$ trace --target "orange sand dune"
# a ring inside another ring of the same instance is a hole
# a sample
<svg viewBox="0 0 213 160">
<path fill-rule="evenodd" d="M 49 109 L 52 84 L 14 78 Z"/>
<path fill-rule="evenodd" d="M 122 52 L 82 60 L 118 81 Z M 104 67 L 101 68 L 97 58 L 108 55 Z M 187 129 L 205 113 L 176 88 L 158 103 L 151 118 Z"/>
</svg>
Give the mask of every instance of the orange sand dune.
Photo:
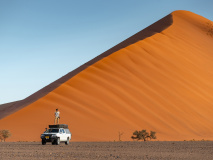
<svg viewBox="0 0 213 160">
<path fill-rule="evenodd" d="M 213 140 L 213 53 L 213 37 L 208 34 L 210 21 L 196 14 L 186 11 L 175 11 L 165 19 L 171 24 L 164 26 L 162 31 L 158 31 L 153 28 L 147 27 L 151 34 L 144 36 L 140 34 L 131 39 L 122 47 L 104 56 L 95 62 L 85 66 L 81 71 L 72 75 L 71 77 L 48 92 L 43 93 L 39 98 L 27 102 L 16 112 L 5 117 L 0 120 L 0 129 L 9 129 L 13 135 L 7 140 L 14 141 L 36 141 L 40 140 L 40 135 L 48 125 L 53 123 L 55 108 L 59 108 L 61 115 L 61 123 L 68 124 L 73 135 L 73 141 L 109 141 L 118 140 L 118 132 L 123 132 L 121 140 L 131 140 L 132 133 L 136 130 L 144 129 L 156 131 L 158 140 L 175 140 L 208 139 Z M 161 22 L 166 23 L 164 18 Z"/>
</svg>

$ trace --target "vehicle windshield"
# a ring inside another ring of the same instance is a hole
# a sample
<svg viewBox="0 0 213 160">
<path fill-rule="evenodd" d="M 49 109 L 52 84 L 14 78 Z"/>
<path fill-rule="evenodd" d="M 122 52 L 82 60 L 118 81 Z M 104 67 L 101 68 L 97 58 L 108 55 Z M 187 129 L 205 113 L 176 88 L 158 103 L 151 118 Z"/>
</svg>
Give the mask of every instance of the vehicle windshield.
<svg viewBox="0 0 213 160">
<path fill-rule="evenodd" d="M 44 132 L 46 133 L 58 133 L 59 131 L 59 129 L 48 129 L 48 130 Z"/>
</svg>

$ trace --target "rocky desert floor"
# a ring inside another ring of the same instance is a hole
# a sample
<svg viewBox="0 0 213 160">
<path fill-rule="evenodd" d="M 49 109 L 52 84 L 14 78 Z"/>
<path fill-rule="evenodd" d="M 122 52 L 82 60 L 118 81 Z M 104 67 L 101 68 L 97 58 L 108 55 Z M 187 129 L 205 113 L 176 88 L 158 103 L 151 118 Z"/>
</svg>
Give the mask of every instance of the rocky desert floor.
<svg viewBox="0 0 213 160">
<path fill-rule="evenodd" d="M 102 160 L 109 159 L 117 159 L 132 160 L 138 159 L 142 160 L 151 159 L 155 160 L 160 159 L 166 160 L 167 159 L 179 159 L 208 160 L 206 159 L 213 160 L 213 141 L 173 141 L 165 142 L 159 141 L 139 142 L 133 141 L 135 142 L 70 142 L 69 146 L 62 143 L 59 145 L 53 145 L 50 143 L 45 144 L 47 145 L 42 145 L 38 142 L 0 142 L 0 160 L 17 159 L 21 160 L 26 159 L 34 160 L 41 159 L 74 159 L 78 160 L 93 159 L 98 159 Z"/>
</svg>

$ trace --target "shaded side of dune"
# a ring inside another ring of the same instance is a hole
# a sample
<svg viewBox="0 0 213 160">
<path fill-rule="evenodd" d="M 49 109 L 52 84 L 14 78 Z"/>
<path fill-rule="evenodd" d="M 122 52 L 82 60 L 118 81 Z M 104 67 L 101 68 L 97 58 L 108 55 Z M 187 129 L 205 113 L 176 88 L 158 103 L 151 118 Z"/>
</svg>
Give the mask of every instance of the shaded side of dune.
<svg viewBox="0 0 213 160">
<path fill-rule="evenodd" d="M 137 42 L 153 35 L 161 32 L 165 29 L 169 27 L 173 23 L 172 14 L 170 14 L 151 25 L 139 32 L 127 39 L 110 49 L 103 53 L 86 63 L 57 80 L 38 91 L 23 100 L 5 104 L 1 105 L 0 106 L 0 119 L 1 119 L 13 113 L 14 113 L 30 104 L 41 98 L 58 87 L 62 84 L 70 79 L 88 67 L 100 60 L 119 50 Z"/>
<path fill-rule="evenodd" d="M 14 111 L 14 105 L 17 105 L 15 104 L 22 102 L 20 101 L 16 101 L 14 102 L 8 103 L 0 105 L 0 120 L 1 118 L 1 117 L 5 117 L 11 113 L 15 112 Z"/>
</svg>

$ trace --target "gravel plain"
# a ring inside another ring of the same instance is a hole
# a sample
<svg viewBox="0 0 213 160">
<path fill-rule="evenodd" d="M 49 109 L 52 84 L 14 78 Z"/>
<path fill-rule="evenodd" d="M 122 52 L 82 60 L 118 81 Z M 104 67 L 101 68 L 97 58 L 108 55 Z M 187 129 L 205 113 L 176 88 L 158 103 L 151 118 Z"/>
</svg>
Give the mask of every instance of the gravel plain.
<svg viewBox="0 0 213 160">
<path fill-rule="evenodd" d="M 70 142 L 69 146 L 62 143 L 59 145 L 53 145 L 50 143 L 43 145 L 39 142 L 0 142 L 0 160 L 17 159 L 21 160 L 26 159 L 34 160 L 41 159 L 47 159 L 51 160 L 56 159 L 70 159 L 75 160 L 98 159 L 103 160 L 108 159 L 112 159 L 136 160 L 138 159 L 143 160 L 147 160 L 151 159 L 154 160 L 161 159 L 165 160 L 170 159 L 184 159 L 191 160 L 189 159 L 198 160 L 213 160 L 213 141 L 159 141 L 139 142 L 133 141 L 135 142 Z"/>
</svg>

